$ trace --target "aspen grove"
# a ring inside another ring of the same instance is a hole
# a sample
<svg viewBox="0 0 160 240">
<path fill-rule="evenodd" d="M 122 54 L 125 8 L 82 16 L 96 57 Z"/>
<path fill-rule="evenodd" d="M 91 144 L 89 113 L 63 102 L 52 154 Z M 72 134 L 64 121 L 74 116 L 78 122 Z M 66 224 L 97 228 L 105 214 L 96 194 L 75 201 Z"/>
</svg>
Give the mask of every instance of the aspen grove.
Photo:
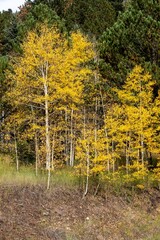
<svg viewBox="0 0 160 240">
<path fill-rule="evenodd" d="M 148 0 L 145 6 L 147 11 L 139 10 L 140 6 L 132 1 L 127 1 L 120 7 L 119 1 L 116 10 L 110 1 L 104 2 L 112 10 L 114 18 L 109 15 L 108 25 L 103 22 L 105 29 L 96 29 L 96 21 L 100 21 L 97 17 L 92 27 L 87 19 L 73 21 L 69 12 L 75 8 L 67 4 L 58 15 L 46 5 L 37 1 L 30 11 L 30 2 L 23 6 L 18 16 L 18 22 L 13 32 L 16 36 L 12 42 L 13 48 L 6 49 L 10 43 L 5 44 L 2 51 L 4 56 L 0 56 L 1 67 L 0 71 L 1 81 L 1 137 L 0 148 L 2 153 L 10 154 L 16 166 L 18 172 L 22 165 L 29 164 L 34 167 L 36 176 L 43 171 L 47 176 L 47 189 L 49 189 L 52 175 L 58 170 L 67 169 L 79 179 L 80 185 L 83 189 L 84 197 L 93 186 L 96 193 L 103 184 L 110 186 L 117 185 L 142 189 L 152 186 L 160 188 L 160 126 L 159 55 L 159 21 L 154 14 L 159 8 L 158 2 L 154 6 L 154 12 L 148 6 Z M 137 24 L 137 19 L 139 19 L 141 31 L 141 37 L 135 28 L 136 35 L 132 37 L 132 30 Z M 145 30 L 141 25 L 141 20 L 145 19 Z M 124 9 L 122 13 L 117 12 L 119 8 Z M 145 33 L 149 41 L 145 42 Z M 153 29 L 153 36 L 150 30 L 151 25 Z M 144 42 L 139 49 L 140 42 Z M 62 17 L 66 16 L 66 22 Z M 152 15 L 149 19 L 147 14 Z"/>
</svg>

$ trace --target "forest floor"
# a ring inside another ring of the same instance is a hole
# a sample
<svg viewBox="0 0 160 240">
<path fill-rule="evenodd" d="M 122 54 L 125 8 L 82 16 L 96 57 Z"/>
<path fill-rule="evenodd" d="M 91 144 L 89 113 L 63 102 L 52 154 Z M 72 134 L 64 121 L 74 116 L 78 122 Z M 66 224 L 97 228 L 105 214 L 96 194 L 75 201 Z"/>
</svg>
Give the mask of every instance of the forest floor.
<svg viewBox="0 0 160 240">
<path fill-rule="evenodd" d="M 60 187 L 52 187 L 48 192 L 44 185 L 23 185 L 8 184 L 0 183 L 0 240 L 79 240 L 150 240 L 160 240 L 160 191 L 154 190 L 139 192 L 139 194 L 135 193 L 131 196 L 124 194 L 121 196 L 117 196 L 114 194 L 104 192 L 95 196 L 88 194 L 83 200 L 82 193 L 77 189 L 72 189 Z"/>
</svg>

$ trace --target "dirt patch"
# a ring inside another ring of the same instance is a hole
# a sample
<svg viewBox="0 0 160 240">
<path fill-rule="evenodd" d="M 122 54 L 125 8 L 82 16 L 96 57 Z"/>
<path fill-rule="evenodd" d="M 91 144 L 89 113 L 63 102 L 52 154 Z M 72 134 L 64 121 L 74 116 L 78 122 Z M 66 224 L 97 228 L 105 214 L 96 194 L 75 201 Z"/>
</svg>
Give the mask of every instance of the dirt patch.
<svg viewBox="0 0 160 240">
<path fill-rule="evenodd" d="M 0 240 L 46 240 L 50 239 L 55 240 L 116 240 L 124 239 L 128 240 L 133 239 L 147 239 L 148 236 L 152 237 L 156 234 L 160 234 L 159 230 L 160 218 L 160 193 L 157 191 L 148 192 L 134 196 L 128 204 L 125 197 L 120 197 L 110 194 L 99 196 L 88 195 L 85 199 L 82 199 L 82 194 L 79 190 L 57 188 L 46 191 L 45 187 L 39 185 L 35 186 L 4 186 L 0 186 Z"/>
</svg>

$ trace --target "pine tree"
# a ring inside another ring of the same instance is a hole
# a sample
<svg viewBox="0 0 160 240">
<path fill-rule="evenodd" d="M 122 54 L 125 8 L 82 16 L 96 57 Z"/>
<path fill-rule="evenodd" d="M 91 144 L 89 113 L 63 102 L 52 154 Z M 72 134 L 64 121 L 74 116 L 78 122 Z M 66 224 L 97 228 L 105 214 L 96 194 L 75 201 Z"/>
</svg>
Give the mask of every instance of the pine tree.
<svg viewBox="0 0 160 240">
<path fill-rule="evenodd" d="M 152 73 L 154 78 L 159 85 L 159 78 L 160 74 L 159 69 L 159 46 L 160 36 L 159 32 L 160 6 L 159 1 L 141 0 L 136 0 L 134 1 L 129 1 L 125 10 L 125 11 L 119 14 L 117 21 L 109 28 L 103 33 L 100 39 L 100 43 L 99 47 L 100 51 L 100 56 L 102 60 L 100 66 L 102 75 L 109 80 L 108 83 L 112 86 L 114 85 L 121 86 L 124 82 L 128 73 L 138 64 L 142 65 L 146 69 Z"/>
</svg>

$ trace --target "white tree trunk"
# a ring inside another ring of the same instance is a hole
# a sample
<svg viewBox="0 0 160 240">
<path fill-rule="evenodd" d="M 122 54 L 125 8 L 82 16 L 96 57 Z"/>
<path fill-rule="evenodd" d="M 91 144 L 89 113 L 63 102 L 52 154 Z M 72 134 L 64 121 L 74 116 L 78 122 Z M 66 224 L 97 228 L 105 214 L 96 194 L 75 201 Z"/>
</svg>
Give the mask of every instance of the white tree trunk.
<svg viewBox="0 0 160 240">
<path fill-rule="evenodd" d="M 37 177 L 38 175 L 38 170 L 39 158 L 39 154 L 38 141 L 37 132 L 35 129 L 35 134 L 34 138 L 35 144 L 35 155 L 36 159 L 35 166 L 35 173 Z M 31 104 L 31 110 L 33 118 L 33 124 L 35 124 L 35 116 L 33 107 Z"/>
<path fill-rule="evenodd" d="M 38 176 L 38 172 L 39 158 L 39 151 L 38 144 L 37 131 L 35 134 L 35 150 L 36 158 L 36 162 L 35 166 L 36 176 Z"/>
<path fill-rule="evenodd" d="M 83 195 L 84 198 L 86 196 L 88 192 L 89 182 L 89 176 L 90 166 L 89 151 L 89 143 L 86 143 L 86 178 L 85 191 Z M 84 140 L 86 140 L 86 112 L 84 107 L 84 124 L 83 122 L 84 130 Z"/>
<path fill-rule="evenodd" d="M 114 157 L 115 159 L 114 154 L 114 142 L 112 138 L 112 169 L 114 174 L 115 170 L 115 160 Z"/>
<path fill-rule="evenodd" d="M 51 162 L 51 150 L 50 141 L 49 124 L 49 105 L 48 96 L 49 98 L 48 91 L 48 78 L 47 80 L 48 72 L 48 62 L 46 62 L 42 68 L 42 75 L 44 82 L 44 89 L 45 105 L 45 131 L 46 147 L 46 168 L 48 171 L 47 188 L 48 190 L 50 186 L 50 178 Z"/>
<path fill-rule="evenodd" d="M 50 169 L 50 157 L 51 153 L 50 148 L 50 142 L 49 127 L 49 118 L 48 103 L 48 92 L 47 85 L 44 86 L 45 98 L 45 130 L 46 146 L 46 168 L 47 170 Z"/>
<path fill-rule="evenodd" d="M 51 162 L 51 156 L 50 141 L 49 126 L 49 118 L 48 103 L 48 90 L 47 85 L 44 86 L 45 96 L 45 128 L 46 134 L 45 132 L 46 138 L 46 168 L 48 171 L 47 189 L 49 189 L 50 185 L 50 178 Z"/>
<path fill-rule="evenodd" d="M 109 142 L 108 133 L 105 122 L 106 118 L 105 111 L 104 102 L 102 92 L 100 91 L 101 98 L 103 111 L 104 124 L 104 128 L 106 139 L 106 143 L 107 141 L 106 146 L 106 150 L 108 158 L 107 163 L 107 171 L 110 172 L 110 159 L 109 161 L 110 157 L 109 159 L 110 152 L 109 147 Z"/>
<path fill-rule="evenodd" d="M 128 142 L 126 139 L 126 172 L 127 176 L 129 172 L 128 166 L 129 168 L 129 151 Z M 127 140 L 128 133 L 127 131 L 126 134 L 126 138 Z"/>
<path fill-rule="evenodd" d="M 19 165 L 18 152 L 17 144 L 16 131 L 14 127 L 14 135 L 15 147 L 15 151 L 16 165 L 16 170 L 19 171 Z"/>
<path fill-rule="evenodd" d="M 71 111 L 71 132 L 70 136 L 71 134 L 70 139 L 70 166 L 73 167 L 74 165 L 74 151 L 73 136 L 73 108 Z"/>
<path fill-rule="evenodd" d="M 142 100 L 140 97 L 140 121 L 141 127 L 140 125 L 141 129 L 140 137 L 141 141 L 140 139 L 141 145 L 141 162 L 144 167 L 144 137 L 143 130 L 144 132 L 143 128 L 142 113 Z M 140 94 L 142 90 L 142 84 L 140 80 Z"/>
<path fill-rule="evenodd" d="M 52 144 L 51 157 L 51 167 L 53 171 L 54 169 L 54 158 L 55 144 L 55 131 L 54 131 L 52 139 Z"/>
<path fill-rule="evenodd" d="M 97 117 L 98 103 L 97 97 L 96 96 L 95 110 L 94 126 L 94 135 L 95 147 L 94 151 L 95 155 L 95 159 L 96 159 L 98 154 L 97 153 L 97 146 L 96 148 L 97 142 Z"/>
<path fill-rule="evenodd" d="M 68 166 L 69 164 L 69 156 L 68 141 L 68 114 L 67 109 L 66 107 L 65 114 L 65 127 L 66 125 L 65 134 L 65 161 Z"/>
<path fill-rule="evenodd" d="M 83 195 L 84 198 L 86 196 L 88 192 L 89 182 L 89 178 L 90 166 L 89 151 L 89 144 L 87 144 L 86 148 L 87 146 L 86 153 L 86 178 L 85 191 Z"/>
</svg>

